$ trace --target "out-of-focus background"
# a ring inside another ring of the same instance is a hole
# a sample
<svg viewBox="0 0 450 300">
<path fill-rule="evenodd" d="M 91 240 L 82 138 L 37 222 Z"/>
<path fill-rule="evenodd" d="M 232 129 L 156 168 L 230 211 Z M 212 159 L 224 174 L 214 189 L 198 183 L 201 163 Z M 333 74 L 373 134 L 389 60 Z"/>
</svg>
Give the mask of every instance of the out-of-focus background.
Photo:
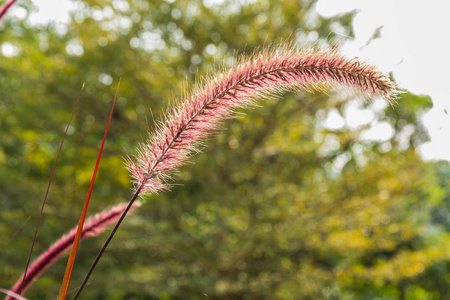
<svg viewBox="0 0 450 300">
<path fill-rule="evenodd" d="M 403 94 L 394 108 L 381 99 L 366 104 L 359 99 L 346 99 L 344 93 L 320 94 L 288 93 L 225 123 L 227 129 L 210 138 L 203 152 L 181 169 L 171 191 L 145 197 L 145 204 L 128 217 L 100 262 L 82 296 L 88 299 L 450 299 L 450 167 L 448 161 L 428 160 L 445 155 L 425 155 L 424 146 L 430 139 L 422 118 L 432 107 L 432 100 L 401 77 L 400 87 L 413 91 Z M 320 47 L 338 43 L 344 53 L 363 57 L 365 52 L 372 63 L 369 49 L 384 38 L 383 32 L 389 33 L 389 23 L 377 22 L 365 28 L 370 34 L 356 37 L 359 13 L 350 6 L 331 9 L 324 0 L 268 1 L 155 1 L 133 0 L 57 2 L 63 6 L 57 16 L 50 11 L 59 5 L 40 0 L 40 17 L 31 1 L 19 0 L 0 24 L 0 248 L 30 215 L 30 221 L 0 254 L 0 287 L 9 288 L 24 270 L 41 203 L 62 135 L 83 81 L 86 87 L 58 165 L 35 248 L 34 258 L 78 222 L 118 80 L 122 78 L 118 100 L 89 210 L 93 214 L 108 206 L 128 200 L 131 186 L 123 161 L 147 135 L 147 123 L 151 126 L 172 100 L 188 90 L 195 80 L 217 66 L 234 64 L 235 53 L 249 53 L 264 44 L 288 40 Z M 25 295 L 28 299 L 54 299 L 60 290 L 67 254 L 36 281 Z M 78 286 L 106 237 L 106 232 L 98 237 L 84 240 L 78 252 L 71 288 Z M 386 43 L 383 56 L 397 58 L 396 46 Z M 443 124 L 448 117 L 445 104 L 434 118 Z M 432 57 L 435 45 L 425 39 Z M 407 5 L 396 7 L 400 13 L 408 10 Z M 383 70 L 392 71 L 381 62 Z"/>
</svg>

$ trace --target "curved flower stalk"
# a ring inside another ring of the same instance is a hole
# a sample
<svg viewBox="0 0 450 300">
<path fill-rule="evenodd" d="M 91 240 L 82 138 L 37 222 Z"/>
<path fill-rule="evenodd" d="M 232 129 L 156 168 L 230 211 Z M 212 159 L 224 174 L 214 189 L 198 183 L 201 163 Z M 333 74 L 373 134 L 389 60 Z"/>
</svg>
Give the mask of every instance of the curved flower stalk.
<svg viewBox="0 0 450 300">
<path fill-rule="evenodd" d="M 134 159 L 127 159 L 127 167 L 130 172 L 134 182 L 135 191 L 125 210 L 98 254 L 73 299 L 78 298 L 97 264 L 121 223 L 127 212 L 132 206 L 137 197 L 146 193 L 155 193 L 168 187 L 167 182 L 173 172 L 184 163 L 193 154 L 197 152 L 199 144 L 215 130 L 223 120 L 231 118 L 234 110 L 254 105 L 257 99 L 266 98 L 290 90 L 323 90 L 338 86 L 343 86 L 360 96 L 373 97 L 383 97 L 389 101 L 394 101 L 398 92 L 394 83 L 385 75 L 372 66 L 354 59 L 348 60 L 333 50 L 295 50 L 288 46 L 262 51 L 242 60 L 228 71 L 206 79 L 195 87 L 185 101 L 168 111 L 164 120 L 157 125 L 156 133 L 150 136 L 148 142 L 141 144 Z"/>
<path fill-rule="evenodd" d="M 22 292 L 24 292 L 35 279 L 61 256 L 66 250 L 70 248 L 74 240 L 77 231 L 77 227 L 75 227 L 57 241 L 35 260 L 34 260 L 29 269 L 25 280 L 23 284 L 23 288 Z M 93 237 L 99 234 L 106 229 L 106 226 L 116 221 L 122 214 L 127 207 L 127 203 L 122 203 L 101 212 L 88 219 L 84 225 L 81 238 Z M 18 293 L 23 281 L 23 273 L 11 290 L 14 293 Z M 17 298 L 9 296 L 4 299 L 7 300 L 12 300 Z M 139 206 L 140 202 L 137 202 L 135 207 Z"/>
<path fill-rule="evenodd" d="M 321 90 L 341 86 L 349 89 L 359 96 L 374 97 L 382 97 L 392 102 L 398 93 L 393 82 L 373 66 L 355 59 L 348 60 L 334 50 L 294 50 L 287 46 L 270 50 L 266 50 L 244 59 L 229 71 L 207 79 L 196 87 L 183 103 L 169 111 L 163 121 L 158 125 L 157 132 L 149 137 L 149 142 L 141 144 L 135 160 L 129 159 L 127 165 L 139 194 L 157 192 L 168 187 L 167 180 L 171 177 L 171 173 L 184 163 L 192 154 L 198 151 L 197 146 L 225 119 L 230 118 L 235 109 L 254 105 L 257 99 L 264 98 L 289 90 Z"/>
</svg>

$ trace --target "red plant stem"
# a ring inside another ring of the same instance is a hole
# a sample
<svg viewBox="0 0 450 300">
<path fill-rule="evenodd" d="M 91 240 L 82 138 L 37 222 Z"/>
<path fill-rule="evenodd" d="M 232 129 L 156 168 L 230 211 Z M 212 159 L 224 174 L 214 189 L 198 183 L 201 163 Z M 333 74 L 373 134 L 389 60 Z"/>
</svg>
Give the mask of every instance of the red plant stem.
<svg viewBox="0 0 450 300">
<path fill-rule="evenodd" d="M 26 267 L 24 272 L 23 281 L 22 285 L 18 292 L 20 294 L 22 293 L 22 289 L 27 275 L 27 271 L 31 260 L 32 254 L 37 236 L 38 231 L 43 212 L 46 202 L 52 181 L 55 169 L 62 149 L 69 128 L 76 110 L 80 100 L 85 84 L 83 83 L 79 96 L 76 102 L 74 107 L 70 118 L 65 130 L 59 149 L 52 169 L 46 192 L 41 208 L 33 240 L 28 258 Z"/>
<path fill-rule="evenodd" d="M 58 300 L 64 300 L 67 294 L 68 289 L 77 251 L 78 247 L 80 241 L 84 223 L 86 216 L 91 196 L 97 173 L 103 150 L 106 138 L 113 112 L 115 103 L 117 98 L 118 91 L 120 86 L 120 79 L 119 81 L 114 100 L 112 106 L 108 122 L 105 131 L 102 143 L 99 152 L 92 178 L 88 193 L 85 202 L 81 216 L 79 222 L 77 231 L 74 242 L 72 246 L 71 250 L 67 264 L 65 273 Z"/>
<path fill-rule="evenodd" d="M 75 227 L 51 246 L 43 253 L 30 265 L 29 272 L 25 280 L 24 274 L 19 278 L 10 291 L 17 293 L 23 282 L 23 292 L 30 286 L 32 282 L 63 254 L 73 243 L 77 231 L 77 227 Z M 126 204 L 120 204 L 95 215 L 87 220 L 83 229 L 81 238 L 84 239 L 88 237 L 92 237 L 97 235 L 106 229 L 106 226 L 117 220 L 126 208 Z M 135 207 L 141 204 L 139 203 L 135 203 Z M 7 298 L 4 300 L 12 300 L 13 298 Z"/>
<path fill-rule="evenodd" d="M 119 219 L 102 247 L 84 279 L 77 292 L 73 299 L 74 300 L 76 300 L 79 296 L 89 279 L 98 262 L 115 234 L 117 230 L 121 224 L 127 214 L 132 207 L 133 204 L 139 195 L 143 186 L 144 185 L 139 186 L 130 200 L 126 208 Z"/>
</svg>

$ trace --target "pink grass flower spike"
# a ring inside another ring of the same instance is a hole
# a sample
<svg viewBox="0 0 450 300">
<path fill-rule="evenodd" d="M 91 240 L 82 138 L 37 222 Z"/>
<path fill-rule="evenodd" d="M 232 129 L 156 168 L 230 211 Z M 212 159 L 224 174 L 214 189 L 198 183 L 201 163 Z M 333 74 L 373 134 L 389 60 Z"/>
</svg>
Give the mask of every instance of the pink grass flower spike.
<svg viewBox="0 0 450 300">
<path fill-rule="evenodd" d="M 29 287 L 34 280 L 52 264 L 67 250 L 72 246 L 77 231 L 77 227 L 75 227 L 62 237 L 37 258 L 31 264 L 25 281 L 23 285 L 22 293 Z M 122 203 L 95 215 L 87 220 L 84 225 L 81 237 L 81 239 L 96 236 L 106 229 L 108 225 L 116 221 L 127 207 L 126 203 Z M 14 285 L 11 291 L 17 294 L 22 284 L 24 274 L 23 274 Z M 9 296 L 4 299 L 7 300 L 12 300 L 16 298 Z M 135 207 L 141 206 L 139 202 L 135 203 Z"/>
<path fill-rule="evenodd" d="M 155 193 L 170 187 L 167 182 L 175 170 L 182 165 L 194 154 L 199 151 L 198 147 L 201 142 L 219 127 L 222 121 L 231 118 L 235 110 L 255 105 L 258 99 L 265 98 L 290 90 L 324 90 L 332 87 L 343 86 L 361 97 L 383 97 L 393 103 L 398 93 L 395 84 L 385 75 L 372 66 L 354 59 L 348 60 L 333 50 L 295 50 L 289 45 L 259 52 L 248 58 L 244 58 L 233 68 L 214 77 L 208 77 L 195 87 L 188 97 L 176 107 L 169 110 L 163 121 L 157 125 L 156 133 L 150 136 L 146 143 L 141 143 L 136 156 L 127 160 L 127 167 L 134 181 L 134 194 L 128 204 L 130 209 L 137 197 L 146 193 Z M 78 298 L 97 264 L 128 211 L 126 209 L 98 254 L 76 294 L 74 300 Z"/>
<path fill-rule="evenodd" d="M 17 1 L 15 0 L 10 0 L 8 1 L 0 7 L 0 23 L 3 17 L 8 11 L 12 5 Z"/>
<path fill-rule="evenodd" d="M 135 159 L 128 159 L 127 164 L 137 190 L 142 186 L 141 193 L 155 193 L 168 187 L 167 181 L 175 170 L 183 164 L 192 154 L 196 153 L 200 142 L 213 132 L 224 119 L 230 118 L 236 109 L 254 105 L 257 99 L 269 97 L 287 90 L 323 90 L 333 87 L 343 87 L 351 90 L 359 96 L 374 97 L 382 97 L 391 102 L 394 101 L 398 92 L 395 85 L 389 78 L 373 66 L 357 60 L 348 60 L 334 50 L 295 50 L 288 46 L 283 46 L 272 50 L 267 50 L 255 54 L 248 59 L 243 59 L 233 68 L 212 78 L 208 78 L 195 87 L 188 98 L 167 113 L 164 120 L 158 126 L 156 134 L 150 136 L 148 142 L 141 144 Z"/>
</svg>

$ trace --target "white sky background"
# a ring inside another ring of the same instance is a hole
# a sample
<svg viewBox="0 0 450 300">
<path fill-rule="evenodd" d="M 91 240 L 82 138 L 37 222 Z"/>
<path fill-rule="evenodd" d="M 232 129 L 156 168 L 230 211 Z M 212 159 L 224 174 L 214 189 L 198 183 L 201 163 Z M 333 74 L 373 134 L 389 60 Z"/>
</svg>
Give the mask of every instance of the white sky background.
<svg viewBox="0 0 450 300">
<path fill-rule="evenodd" d="M 422 118 L 429 131 L 431 138 L 431 142 L 421 146 L 420 150 L 424 159 L 443 159 L 450 160 L 450 115 L 446 114 L 445 110 L 450 113 L 450 103 L 447 88 L 450 84 L 450 38 L 448 34 L 450 29 L 450 19 L 448 15 L 449 2 L 444 0 L 319 0 L 316 7 L 318 13 L 327 17 L 355 10 L 358 11 L 353 24 L 356 38 L 345 42 L 342 51 L 348 57 L 356 56 L 371 63 L 376 65 L 385 72 L 393 72 L 394 76 L 400 87 L 417 94 L 431 95 L 434 105 L 433 109 Z M 30 16 L 30 21 L 35 24 L 50 20 L 63 23 L 68 21 L 66 12 L 71 9 L 75 9 L 72 2 L 67 0 L 35 0 L 34 3 L 41 9 Z M 363 47 L 379 26 L 384 26 L 381 30 L 381 37 L 372 41 L 367 47 Z M 350 117 L 355 119 L 355 115 L 361 115 L 361 123 L 368 119 L 363 111 L 357 111 Z M 381 126 L 379 130 L 388 131 L 392 129 Z M 359 120 L 351 120 L 357 124 Z M 16 15 L 21 13 L 17 10 Z M 335 121 L 344 122 L 336 119 Z"/>
<path fill-rule="evenodd" d="M 316 7 L 318 13 L 326 17 L 355 10 L 359 11 L 354 20 L 355 40 L 345 42 L 342 52 L 349 57 L 356 56 L 377 66 L 386 72 L 392 72 L 400 87 L 408 90 L 416 94 L 425 94 L 431 96 L 434 106 L 423 118 L 425 124 L 431 137 L 431 142 L 421 146 L 420 150 L 424 159 L 443 159 L 450 160 L 450 115 L 446 114 L 445 110 L 450 113 L 450 39 L 449 35 L 450 25 L 449 10 L 450 2 L 445 0 L 319 0 Z M 380 38 L 372 41 L 367 47 L 363 47 L 379 26 L 383 26 Z"/>
</svg>

